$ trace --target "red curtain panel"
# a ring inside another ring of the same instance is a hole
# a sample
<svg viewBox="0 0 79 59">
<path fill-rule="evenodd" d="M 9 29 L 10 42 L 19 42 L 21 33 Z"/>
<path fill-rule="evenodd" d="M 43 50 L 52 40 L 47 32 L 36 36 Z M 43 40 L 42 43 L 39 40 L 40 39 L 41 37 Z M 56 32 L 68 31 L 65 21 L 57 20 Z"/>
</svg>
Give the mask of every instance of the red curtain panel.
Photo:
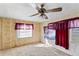
<svg viewBox="0 0 79 59">
<path fill-rule="evenodd" d="M 68 21 L 60 21 L 58 22 L 53 23 L 49 24 L 48 23 L 48 28 L 53 29 L 57 30 L 56 31 L 56 45 L 62 46 L 63 47 L 67 49 L 69 48 L 69 44 L 68 33 Z"/>
<path fill-rule="evenodd" d="M 56 30 L 56 45 L 59 45 L 67 49 L 69 48 L 69 44 L 68 33 L 68 22 L 67 21 L 64 21 L 56 23 L 58 24 L 57 28 L 58 27 Z"/>
<path fill-rule="evenodd" d="M 60 21 L 52 23 L 49 23 L 48 26 L 49 29 L 53 29 L 56 30 L 56 45 L 58 45 L 64 47 L 65 49 L 69 49 L 69 31 L 67 30 L 74 28 L 79 28 L 79 17 L 74 17 L 76 18 L 72 18 Z"/>
</svg>

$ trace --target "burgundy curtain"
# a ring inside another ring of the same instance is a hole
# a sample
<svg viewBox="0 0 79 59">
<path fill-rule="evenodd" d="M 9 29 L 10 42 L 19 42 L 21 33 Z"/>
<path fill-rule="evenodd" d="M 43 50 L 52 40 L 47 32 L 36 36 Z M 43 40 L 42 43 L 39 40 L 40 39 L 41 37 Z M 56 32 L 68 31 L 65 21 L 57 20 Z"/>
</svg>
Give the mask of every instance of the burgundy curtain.
<svg viewBox="0 0 79 59">
<path fill-rule="evenodd" d="M 68 22 L 66 21 L 62 21 L 57 23 L 58 24 L 57 28 L 58 27 L 56 30 L 56 45 L 59 45 L 67 49 L 69 48 L 69 44 L 68 35 Z"/>
<path fill-rule="evenodd" d="M 17 30 L 24 29 L 24 25 L 26 25 L 26 28 L 31 28 L 31 26 L 33 30 L 34 28 L 33 24 L 29 24 L 21 23 L 16 23 L 15 26 L 15 30 Z"/>
<path fill-rule="evenodd" d="M 73 28 L 79 28 L 79 19 L 77 19 L 73 20 L 75 19 L 68 21 L 68 26 L 70 29 Z"/>
<path fill-rule="evenodd" d="M 56 31 L 56 45 L 59 45 L 67 49 L 69 48 L 69 44 L 68 33 L 68 21 L 59 21 L 61 22 L 57 22 L 48 24 L 48 28 L 51 29 L 55 29 Z"/>
</svg>

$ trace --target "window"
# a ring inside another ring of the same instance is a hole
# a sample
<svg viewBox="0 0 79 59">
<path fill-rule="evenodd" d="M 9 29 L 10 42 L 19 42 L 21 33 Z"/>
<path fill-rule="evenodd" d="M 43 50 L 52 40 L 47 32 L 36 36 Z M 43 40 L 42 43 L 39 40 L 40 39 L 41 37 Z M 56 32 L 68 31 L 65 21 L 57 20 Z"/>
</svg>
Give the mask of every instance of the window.
<svg viewBox="0 0 79 59">
<path fill-rule="evenodd" d="M 34 24 L 28 24 L 20 23 L 16 23 L 16 28 L 15 26 L 16 30 L 16 34 L 17 38 L 21 38 L 32 37 L 33 25 Z"/>
<path fill-rule="evenodd" d="M 44 38 L 51 40 L 55 40 L 55 30 L 53 29 L 49 29 L 48 26 L 44 26 Z"/>
</svg>

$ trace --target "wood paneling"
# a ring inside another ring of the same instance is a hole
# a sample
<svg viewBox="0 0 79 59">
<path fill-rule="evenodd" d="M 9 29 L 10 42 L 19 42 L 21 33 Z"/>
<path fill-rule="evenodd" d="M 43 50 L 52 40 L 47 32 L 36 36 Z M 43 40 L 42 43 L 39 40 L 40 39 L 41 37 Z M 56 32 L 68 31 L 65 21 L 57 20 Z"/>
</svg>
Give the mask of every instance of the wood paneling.
<svg viewBox="0 0 79 59">
<path fill-rule="evenodd" d="M 2 19 L 2 49 L 13 47 L 15 46 L 15 41 L 14 43 L 15 39 L 13 34 L 14 34 L 13 28 L 14 30 L 13 26 L 14 28 L 13 23 L 13 21 L 11 20 L 6 19 Z"/>
<path fill-rule="evenodd" d="M 41 41 L 40 38 L 41 31 L 40 28 L 41 24 L 39 23 L 28 21 L 19 20 L 8 18 L 1 18 L 2 22 L 0 24 L 2 23 L 2 25 L 0 27 L 2 26 L 2 39 L 1 37 L 2 42 L 1 40 L 2 49 L 5 49 L 14 47 L 28 44 L 37 43 Z M 33 24 L 34 26 L 33 32 L 33 36 L 31 38 L 27 38 L 19 39 L 16 37 L 16 33 L 15 26 L 16 23 L 20 23 Z"/>
<path fill-rule="evenodd" d="M 0 21 L 0 50 L 1 48 L 1 37 L 2 39 L 1 31 L 2 27 L 1 29 L 1 18 Z"/>
</svg>

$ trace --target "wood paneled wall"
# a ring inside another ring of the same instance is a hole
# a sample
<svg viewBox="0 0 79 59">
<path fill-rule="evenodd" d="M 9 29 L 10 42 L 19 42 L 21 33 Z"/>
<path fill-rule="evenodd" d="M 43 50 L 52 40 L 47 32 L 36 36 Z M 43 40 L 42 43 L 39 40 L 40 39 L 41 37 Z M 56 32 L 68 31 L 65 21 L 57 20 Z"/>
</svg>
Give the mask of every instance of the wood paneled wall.
<svg viewBox="0 0 79 59">
<path fill-rule="evenodd" d="M 1 19 L 0 22 L 0 50 L 1 48 L 1 37 L 2 39 L 1 32 Z"/>
<path fill-rule="evenodd" d="M 9 18 L 5 18 L 1 17 L 0 20 L 0 33 L 1 31 L 0 35 L 0 48 L 5 49 L 19 46 L 29 44 L 41 42 L 41 38 L 40 40 L 41 34 L 41 24 L 36 22 L 26 21 L 13 19 Z M 33 24 L 34 26 L 33 34 L 32 38 L 27 38 L 19 39 L 16 37 L 16 33 L 15 26 L 16 23 L 20 23 Z M 2 24 L 2 25 L 1 26 L 1 24 Z M 1 30 L 1 29 L 2 29 L 3 30 Z M 2 33 L 2 34 L 1 35 L 1 33 Z"/>
</svg>

